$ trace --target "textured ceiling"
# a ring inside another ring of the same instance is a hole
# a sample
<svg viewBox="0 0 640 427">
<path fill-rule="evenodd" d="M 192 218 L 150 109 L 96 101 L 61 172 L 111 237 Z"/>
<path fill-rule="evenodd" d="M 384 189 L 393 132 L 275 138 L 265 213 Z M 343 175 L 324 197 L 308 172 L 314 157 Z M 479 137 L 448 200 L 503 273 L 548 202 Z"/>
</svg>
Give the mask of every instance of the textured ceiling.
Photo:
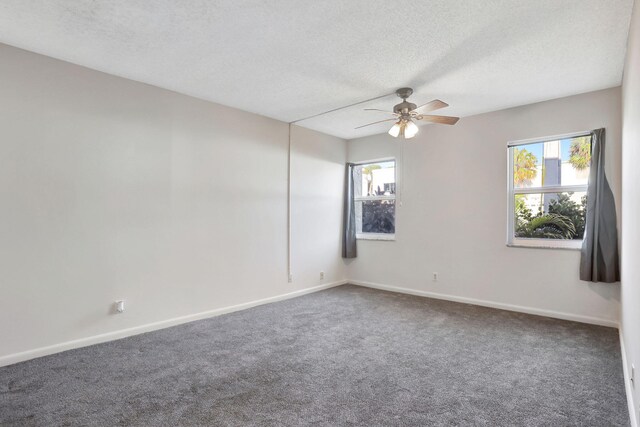
<svg viewBox="0 0 640 427">
<path fill-rule="evenodd" d="M 631 9 L 633 0 L 435 0 L 423 1 L 351 0 L 298 1 L 294 0 L 1 0 L 0 5 L 0 42 L 110 73 L 285 121 L 290 121 L 388 93 L 407 85 L 416 91 L 410 100 L 419 104 L 438 98 L 452 105 L 440 114 L 465 116 L 620 85 Z M 384 118 L 384 113 L 362 112 L 363 107 L 390 109 L 400 99 L 390 96 L 376 101 L 301 122 L 300 125 L 345 138 L 352 138 L 386 131 L 389 126 L 384 124 L 355 131 L 354 127 Z"/>
</svg>

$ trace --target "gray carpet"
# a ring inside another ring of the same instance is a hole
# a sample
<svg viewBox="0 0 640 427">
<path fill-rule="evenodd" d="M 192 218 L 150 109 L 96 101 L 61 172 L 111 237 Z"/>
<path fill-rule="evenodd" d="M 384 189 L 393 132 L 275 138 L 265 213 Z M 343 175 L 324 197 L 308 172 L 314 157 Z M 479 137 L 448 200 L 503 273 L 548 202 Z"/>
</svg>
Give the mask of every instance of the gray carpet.
<svg viewBox="0 0 640 427">
<path fill-rule="evenodd" d="M 236 426 L 436 426 L 447 425 L 500 426 L 629 426 L 617 330 L 613 329 L 362 288 L 347 285 L 306 296 L 99 345 L 69 351 L 0 369 L 0 424 L 25 426 L 92 425 L 173 426 L 177 425 Z"/>
</svg>

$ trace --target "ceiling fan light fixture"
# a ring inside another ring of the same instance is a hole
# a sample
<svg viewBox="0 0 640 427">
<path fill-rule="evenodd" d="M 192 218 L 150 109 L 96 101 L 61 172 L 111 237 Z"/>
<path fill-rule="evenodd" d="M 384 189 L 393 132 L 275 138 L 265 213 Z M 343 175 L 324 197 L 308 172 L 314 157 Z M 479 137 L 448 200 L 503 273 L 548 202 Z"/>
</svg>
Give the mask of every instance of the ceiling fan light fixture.
<svg viewBox="0 0 640 427">
<path fill-rule="evenodd" d="M 401 137 L 407 139 L 413 138 L 417 134 L 419 129 L 417 125 L 410 120 L 402 119 L 393 125 L 391 129 L 387 132 L 394 138 Z"/>
<path fill-rule="evenodd" d="M 408 120 L 405 127 L 404 134 L 405 139 L 408 139 L 412 138 L 418 133 L 419 129 L 417 125 L 412 121 Z"/>
<path fill-rule="evenodd" d="M 402 128 L 402 121 L 397 121 L 388 132 L 388 134 L 395 138 L 399 136 L 401 132 Z"/>
</svg>

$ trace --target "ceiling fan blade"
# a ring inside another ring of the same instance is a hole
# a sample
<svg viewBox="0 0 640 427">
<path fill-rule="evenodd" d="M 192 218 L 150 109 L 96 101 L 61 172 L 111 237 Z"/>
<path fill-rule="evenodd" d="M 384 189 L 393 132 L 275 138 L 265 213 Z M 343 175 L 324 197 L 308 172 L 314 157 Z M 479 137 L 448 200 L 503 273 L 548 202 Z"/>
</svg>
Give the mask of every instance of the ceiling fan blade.
<svg viewBox="0 0 640 427">
<path fill-rule="evenodd" d="M 444 102 L 437 99 L 429 102 L 420 106 L 413 110 L 412 111 L 416 112 L 420 109 L 420 112 L 424 113 L 437 110 L 448 106 L 448 104 Z"/>
<path fill-rule="evenodd" d="M 393 119 L 387 119 L 374 122 L 367 124 L 354 128 L 355 129 L 359 129 L 368 126 L 380 123 L 391 121 L 395 121 L 398 119 L 394 118 L 391 118 Z"/>
<path fill-rule="evenodd" d="M 415 118 L 418 120 L 423 120 L 429 122 L 441 124 L 453 125 L 457 123 L 460 117 L 444 116 L 426 115 L 422 115 Z"/>
<path fill-rule="evenodd" d="M 400 114 L 389 111 L 378 109 L 370 108 L 366 108 L 365 111 L 377 111 L 386 113 L 396 115 L 396 116 Z"/>
</svg>

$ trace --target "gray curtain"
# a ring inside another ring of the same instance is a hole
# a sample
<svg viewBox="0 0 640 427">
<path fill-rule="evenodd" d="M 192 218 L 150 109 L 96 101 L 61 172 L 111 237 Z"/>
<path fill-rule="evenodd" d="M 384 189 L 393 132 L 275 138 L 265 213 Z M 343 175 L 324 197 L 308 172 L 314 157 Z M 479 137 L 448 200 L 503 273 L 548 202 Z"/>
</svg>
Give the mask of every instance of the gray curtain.
<svg viewBox="0 0 640 427">
<path fill-rule="evenodd" d="M 346 166 L 345 177 L 344 200 L 344 205 L 342 247 L 342 258 L 357 258 L 356 233 L 355 214 L 354 191 L 353 168 L 353 163 L 347 163 Z"/>
<path fill-rule="evenodd" d="M 605 160 L 605 129 L 596 129 L 591 134 L 591 164 L 587 197 L 587 206 L 585 234 L 581 251 L 580 280 L 595 282 L 616 282 L 620 280 L 620 276 L 616 212 L 614 198 L 605 174 L 604 166 Z"/>
</svg>

